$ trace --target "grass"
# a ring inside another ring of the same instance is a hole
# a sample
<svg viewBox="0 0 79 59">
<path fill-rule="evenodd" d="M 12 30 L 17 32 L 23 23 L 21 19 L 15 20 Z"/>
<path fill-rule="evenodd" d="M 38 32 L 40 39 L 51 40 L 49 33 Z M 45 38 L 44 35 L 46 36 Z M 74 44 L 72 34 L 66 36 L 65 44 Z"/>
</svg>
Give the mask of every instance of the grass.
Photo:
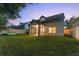
<svg viewBox="0 0 79 59">
<path fill-rule="evenodd" d="M 8 33 L 8 35 L 18 35 L 15 33 Z"/>
<path fill-rule="evenodd" d="M 48 36 L 44 37 L 36 37 L 25 35 L 16 35 L 14 36 L 1 36 L 0 39 L 0 55 L 5 56 L 73 56 L 77 55 L 75 56 L 79 55 L 79 41 L 69 37 L 56 36 L 52 37 Z"/>
</svg>

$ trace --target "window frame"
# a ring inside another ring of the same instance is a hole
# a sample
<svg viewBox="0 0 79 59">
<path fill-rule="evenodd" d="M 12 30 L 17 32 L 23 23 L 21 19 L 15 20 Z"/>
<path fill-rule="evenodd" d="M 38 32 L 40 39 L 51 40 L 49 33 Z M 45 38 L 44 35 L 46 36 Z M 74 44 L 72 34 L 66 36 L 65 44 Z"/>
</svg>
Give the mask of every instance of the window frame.
<svg viewBox="0 0 79 59">
<path fill-rule="evenodd" d="M 51 33 L 55 34 L 56 32 L 56 28 L 57 30 L 56 26 L 52 26 L 54 27 L 49 27 L 49 33 Z"/>
</svg>

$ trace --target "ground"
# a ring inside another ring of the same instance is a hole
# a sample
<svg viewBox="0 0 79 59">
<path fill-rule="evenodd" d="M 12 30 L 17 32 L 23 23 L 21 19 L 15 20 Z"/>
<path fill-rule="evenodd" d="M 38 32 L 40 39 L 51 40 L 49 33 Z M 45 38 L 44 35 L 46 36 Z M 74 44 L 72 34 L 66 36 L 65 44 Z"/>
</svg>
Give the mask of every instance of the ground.
<svg viewBox="0 0 79 59">
<path fill-rule="evenodd" d="M 70 56 L 79 55 L 79 41 L 75 39 L 68 37 L 56 36 L 52 37 L 48 36 L 44 37 L 36 37 L 25 35 L 17 35 L 13 36 L 0 36 L 0 55 L 4 55 L 7 56 L 5 55 L 11 56 L 9 55 L 16 56 L 29 56 L 27 55 L 32 56 L 49 56 L 47 55 L 52 56 Z"/>
</svg>

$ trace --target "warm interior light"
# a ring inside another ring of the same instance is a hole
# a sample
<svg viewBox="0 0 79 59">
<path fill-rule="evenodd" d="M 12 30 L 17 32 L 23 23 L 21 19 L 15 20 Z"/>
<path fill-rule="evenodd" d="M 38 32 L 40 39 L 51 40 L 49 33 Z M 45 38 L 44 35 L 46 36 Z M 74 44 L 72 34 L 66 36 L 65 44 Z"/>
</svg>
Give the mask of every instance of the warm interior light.
<svg viewBox="0 0 79 59">
<path fill-rule="evenodd" d="M 53 27 L 49 27 L 49 33 L 56 33 L 56 27 L 55 26 Z"/>
<path fill-rule="evenodd" d="M 38 31 L 38 25 L 33 25 L 31 28 L 31 33 L 33 34 L 37 34 L 38 33 L 37 29 Z"/>
</svg>

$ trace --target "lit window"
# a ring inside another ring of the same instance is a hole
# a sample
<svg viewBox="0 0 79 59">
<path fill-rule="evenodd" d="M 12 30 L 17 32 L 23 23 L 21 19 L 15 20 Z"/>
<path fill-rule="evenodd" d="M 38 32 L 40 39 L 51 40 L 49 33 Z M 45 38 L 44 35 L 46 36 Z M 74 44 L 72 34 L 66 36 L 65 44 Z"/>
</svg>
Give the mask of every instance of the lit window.
<svg viewBox="0 0 79 59">
<path fill-rule="evenodd" d="M 49 27 L 49 33 L 56 33 L 56 27 Z"/>
<path fill-rule="evenodd" d="M 36 34 L 36 27 L 32 27 L 32 31 L 31 29 L 32 34 Z"/>
</svg>

